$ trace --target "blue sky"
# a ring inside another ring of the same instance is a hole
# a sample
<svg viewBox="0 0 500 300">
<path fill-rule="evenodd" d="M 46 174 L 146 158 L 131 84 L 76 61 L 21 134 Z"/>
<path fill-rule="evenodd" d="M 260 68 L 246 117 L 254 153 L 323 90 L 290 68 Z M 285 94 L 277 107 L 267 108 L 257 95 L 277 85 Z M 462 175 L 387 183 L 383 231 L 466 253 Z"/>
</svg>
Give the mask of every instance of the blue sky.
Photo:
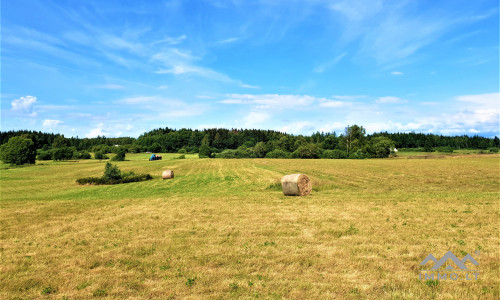
<svg viewBox="0 0 500 300">
<path fill-rule="evenodd" d="M 157 127 L 188 128 L 254 128 L 279 130 L 295 134 L 309 134 L 317 131 L 342 132 L 346 125 L 363 125 L 369 133 L 381 131 L 411 131 L 449 135 L 476 134 L 489 137 L 499 134 L 499 4 L 497 0 L 389 1 L 366 0 L 326 1 L 317 0 L 289 1 L 85 1 L 18 0 L 1 2 L 1 130 L 31 129 L 82 137 L 107 136 L 136 136 Z"/>
</svg>

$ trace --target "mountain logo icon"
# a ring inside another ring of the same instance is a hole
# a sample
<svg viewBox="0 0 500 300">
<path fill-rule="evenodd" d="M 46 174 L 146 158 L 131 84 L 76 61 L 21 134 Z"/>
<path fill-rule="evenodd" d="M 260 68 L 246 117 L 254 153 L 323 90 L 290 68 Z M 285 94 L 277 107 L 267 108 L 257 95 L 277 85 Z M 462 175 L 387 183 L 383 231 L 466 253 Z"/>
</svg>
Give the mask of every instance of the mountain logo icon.
<svg viewBox="0 0 500 300">
<path fill-rule="evenodd" d="M 431 261 L 435 263 L 433 267 L 429 270 L 438 270 L 450 260 L 461 270 L 469 270 L 465 264 L 468 261 L 475 265 L 480 265 L 469 253 L 461 260 L 456 257 L 450 250 L 440 259 L 436 259 L 433 254 L 429 254 L 419 265 L 424 265 Z M 448 264 L 445 268 L 445 270 L 454 270 L 452 266 Z"/>
</svg>

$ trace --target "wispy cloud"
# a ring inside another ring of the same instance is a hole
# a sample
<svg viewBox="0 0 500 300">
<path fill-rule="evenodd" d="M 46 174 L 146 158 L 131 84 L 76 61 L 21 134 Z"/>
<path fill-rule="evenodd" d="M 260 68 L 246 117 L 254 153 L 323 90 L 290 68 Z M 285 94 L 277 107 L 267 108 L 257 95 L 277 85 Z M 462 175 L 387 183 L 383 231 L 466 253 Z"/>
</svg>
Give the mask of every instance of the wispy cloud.
<svg viewBox="0 0 500 300">
<path fill-rule="evenodd" d="M 103 89 L 114 90 L 118 90 L 125 89 L 125 87 L 121 85 L 117 84 L 99 84 L 101 85 L 96 85 L 96 88 Z"/>
<path fill-rule="evenodd" d="M 399 76 L 405 74 L 403 72 L 397 71 L 393 71 L 392 70 L 391 75 Z"/>
<path fill-rule="evenodd" d="M 310 105 L 319 99 L 306 95 L 305 96 L 299 95 L 291 95 L 269 94 L 262 94 L 258 95 L 250 94 L 229 94 L 226 99 L 219 101 L 219 103 L 230 104 L 248 104 L 255 105 L 256 108 L 261 109 L 275 109 L 302 108 L 306 107 Z"/>
<path fill-rule="evenodd" d="M 345 52 L 335 57 L 334 59 L 320 65 L 314 68 L 314 72 L 318 73 L 322 73 L 326 70 L 332 67 L 337 64 L 345 57 L 347 53 Z"/>
<path fill-rule="evenodd" d="M 184 34 L 178 37 L 166 37 L 166 38 L 150 43 L 154 46 L 160 44 L 177 45 L 182 43 L 188 37 Z"/>
<path fill-rule="evenodd" d="M 224 39 L 218 42 L 218 44 L 226 44 L 235 42 L 239 40 L 239 38 L 235 37 L 231 38 Z"/>
</svg>

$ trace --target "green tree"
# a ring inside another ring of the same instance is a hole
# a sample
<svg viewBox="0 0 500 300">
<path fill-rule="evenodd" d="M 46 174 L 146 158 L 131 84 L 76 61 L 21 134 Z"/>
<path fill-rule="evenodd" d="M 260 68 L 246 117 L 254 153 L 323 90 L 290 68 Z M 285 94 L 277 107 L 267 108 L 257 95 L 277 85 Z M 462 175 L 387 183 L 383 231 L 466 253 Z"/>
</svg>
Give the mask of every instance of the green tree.
<svg viewBox="0 0 500 300">
<path fill-rule="evenodd" d="M 155 144 L 154 142 L 150 148 L 150 151 L 155 152 L 161 152 L 162 147 L 161 146 L 158 142 L 155 142 Z"/>
<path fill-rule="evenodd" d="M 9 139 L 8 142 L 0 147 L 0 159 L 6 163 L 17 165 L 28 164 L 34 164 L 36 159 L 36 149 L 34 144 L 31 139 L 24 138 L 20 136 L 16 136 Z"/>
<path fill-rule="evenodd" d="M 355 125 L 351 125 L 353 126 L 347 126 L 345 129 L 345 133 L 344 137 L 347 153 L 353 152 L 357 150 L 357 148 L 362 146 L 363 145 L 366 132 L 366 130 L 361 126 Z"/>
<path fill-rule="evenodd" d="M 204 144 L 200 147 L 199 152 L 199 158 L 210 158 L 212 154 L 210 147 L 206 144 Z"/>
<path fill-rule="evenodd" d="M 292 157 L 297 157 L 303 159 L 311 159 L 320 158 L 320 157 L 322 153 L 322 149 L 316 144 L 311 143 L 307 143 L 298 147 L 297 150 L 292 153 Z"/>
<path fill-rule="evenodd" d="M 126 153 L 125 149 L 121 148 L 119 150 L 118 148 L 117 154 L 111 159 L 114 161 L 124 161 L 125 159 Z"/>
<path fill-rule="evenodd" d="M 380 136 L 381 137 L 372 138 L 370 147 L 368 147 L 368 151 L 371 155 L 371 157 L 378 158 L 387 158 L 392 152 L 395 147 L 394 145 L 394 141 L 388 138 Z"/>
<path fill-rule="evenodd" d="M 118 180 L 122 178 L 121 170 L 115 165 L 110 164 L 112 163 L 107 162 L 105 166 L 105 170 L 104 172 L 103 179 L 108 180 Z"/>
<path fill-rule="evenodd" d="M 258 142 L 253 148 L 255 155 L 257 158 L 261 158 L 265 157 L 266 153 L 267 153 L 266 148 L 266 144 L 263 142 Z"/>
<path fill-rule="evenodd" d="M 67 139 L 64 138 L 64 136 L 58 135 L 55 138 L 53 144 L 52 142 L 52 147 L 55 148 L 61 148 L 69 146 Z"/>
<path fill-rule="evenodd" d="M 69 160 L 73 158 L 74 151 L 72 148 L 68 147 L 63 147 L 55 149 L 54 148 L 53 155 L 53 160 L 56 161 Z"/>
</svg>

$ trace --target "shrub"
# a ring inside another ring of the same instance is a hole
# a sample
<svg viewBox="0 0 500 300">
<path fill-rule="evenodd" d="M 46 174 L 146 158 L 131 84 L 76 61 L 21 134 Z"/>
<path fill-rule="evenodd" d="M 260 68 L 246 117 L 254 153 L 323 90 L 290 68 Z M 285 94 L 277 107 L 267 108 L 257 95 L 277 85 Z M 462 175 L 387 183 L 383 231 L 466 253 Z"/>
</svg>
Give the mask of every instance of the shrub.
<svg viewBox="0 0 500 300">
<path fill-rule="evenodd" d="M 91 157 L 90 153 L 86 151 L 76 151 L 74 154 L 74 158 L 77 159 L 90 159 Z"/>
<path fill-rule="evenodd" d="M 310 143 L 306 144 L 304 144 L 300 146 L 292 153 L 292 157 L 295 158 L 308 159 L 312 159 L 319 158 L 321 155 L 322 150 L 321 149 L 318 145 Z"/>
<path fill-rule="evenodd" d="M 280 149 L 276 149 L 276 150 L 271 151 L 266 154 L 266 158 L 290 158 L 290 153 L 286 151 Z"/>
<path fill-rule="evenodd" d="M 52 152 L 50 151 L 40 151 L 38 154 L 37 159 L 40 160 L 51 160 L 52 158 Z"/>
<path fill-rule="evenodd" d="M 245 146 L 241 146 L 235 151 L 236 158 L 255 158 L 255 153 L 252 148 L 249 148 Z"/>
<path fill-rule="evenodd" d="M 490 148 L 489 151 L 491 153 L 498 153 L 499 152 L 499 148 Z"/>
<path fill-rule="evenodd" d="M 95 159 L 101 159 L 99 160 L 105 159 L 109 159 L 109 157 L 108 156 L 103 153 L 105 152 L 99 151 L 97 152 L 95 152 Z"/>
<path fill-rule="evenodd" d="M 349 154 L 349 159 L 362 159 L 369 158 L 369 155 L 362 150 L 360 149 L 359 149 L 354 152 Z"/>
<path fill-rule="evenodd" d="M 115 161 L 124 161 L 125 159 L 126 154 L 126 150 L 122 148 L 119 148 L 115 156 L 110 160 Z"/>
<path fill-rule="evenodd" d="M 53 160 L 56 161 L 69 160 L 73 158 L 73 149 L 68 147 L 62 147 L 60 148 L 56 148 L 53 152 Z"/>
<path fill-rule="evenodd" d="M 115 165 L 108 162 L 105 167 L 104 175 L 101 177 L 90 177 L 80 178 L 76 180 L 77 183 L 82 185 L 89 184 L 101 185 L 110 184 L 118 184 L 125 183 L 138 182 L 152 179 L 152 176 L 149 174 L 135 174 L 134 172 L 130 172 L 122 173 L 120 169 Z"/>
<path fill-rule="evenodd" d="M 227 149 L 219 153 L 215 154 L 215 158 L 224 158 L 228 159 L 237 158 L 236 151 L 237 150 Z"/>
<path fill-rule="evenodd" d="M 186 154 L 187 152 L 188 151 L 184 148 L 182 148 L 178 150 L 178 153 L 182 154 Z"/>
<path fill-rule="evenodd" d="M 179 156 L 175 159 L 185 159 L 185 155 L 183 154 Z"/>
<path fill-rule="evenodd" d="M 441 147 L 437 147 L 435 150 L 438 152 L 443 153 L 453 153 L 453 148 L 449 146 L 445 146 Z"/>
<path fill-rule="evenodd" d="M 6 163 L 17 165 L 28 164 L 34 164 L 36 159 L 36 151 L 34 143 L 31 139 L 24 138 L 20 136 L 9 138 L 8 142 L 0 147 L 0 159 Z"/>
<path fill-rule="evenodd" d="M 335 149 L 337 150 L 325 150 L 322 155 L 322 158 L 331 159 L 344 159 L 348 158 L 348 156 L 346 152 L 341 150 Z"/>
</svg>

